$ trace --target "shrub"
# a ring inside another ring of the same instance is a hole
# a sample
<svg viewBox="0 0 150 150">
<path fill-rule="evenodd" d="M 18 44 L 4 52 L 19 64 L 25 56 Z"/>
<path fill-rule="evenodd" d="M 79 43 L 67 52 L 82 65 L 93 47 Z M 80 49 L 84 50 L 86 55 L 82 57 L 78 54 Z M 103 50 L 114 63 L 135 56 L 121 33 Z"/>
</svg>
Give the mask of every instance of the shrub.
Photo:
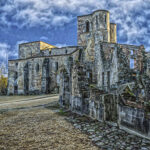
<svg viewBox="0 0 150 150">
<path fill-rule="evenodd" d="M 8 78 L 3 76 L 2 74 L 0 77 L 0 95 L 6 95 L 7 93 L 7 82 Z"/>
</svg>

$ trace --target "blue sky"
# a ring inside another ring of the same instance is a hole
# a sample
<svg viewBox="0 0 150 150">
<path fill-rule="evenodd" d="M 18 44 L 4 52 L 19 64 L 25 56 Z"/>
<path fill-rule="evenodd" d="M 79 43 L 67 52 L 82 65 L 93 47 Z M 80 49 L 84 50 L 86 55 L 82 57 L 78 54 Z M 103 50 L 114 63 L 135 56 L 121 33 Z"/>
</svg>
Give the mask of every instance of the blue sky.
<svg viewBox="0 0 150 150">
<path fill-rule="evenodd" d="M 41 40 L 57 46 L 77 45 L 77 16 L 86 14 L 90 13 L 95 10 L 100 9 L 105 9 L 110 11 L 110 21 L 116 23 L 117 23 L 117 29 L 118 43 L 122 43 L 139 45 L 143 44 L 148 52 L 150 49 L 150 0 L 87 0 L 25 0 L 0 0 L 0 63 L 6 62 L 6 56 L 8 55 L 9 59 L 13 59 L 17 58 L 18 50 L 18 44 L 20 43 Z"/>
</svg>

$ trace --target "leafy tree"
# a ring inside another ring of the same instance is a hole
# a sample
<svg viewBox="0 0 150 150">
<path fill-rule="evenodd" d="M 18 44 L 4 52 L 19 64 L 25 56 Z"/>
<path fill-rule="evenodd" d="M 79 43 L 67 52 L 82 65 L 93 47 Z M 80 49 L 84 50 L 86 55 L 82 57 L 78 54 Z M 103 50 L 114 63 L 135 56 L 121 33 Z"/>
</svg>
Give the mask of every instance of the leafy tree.
<svg viewBox="0 0 150 150">
<path fill-rule="evenodd" d="M 7 86 L 8 78 L 4 76 L 2 69 L 3 69 L 1 65 L 0 70 L 0 95 L 6 95 L 7 93 Z"/>
<path fill-rule="evenodd" d="M 7 77 L 4 77 L 2 74 L 0 77 L 0 95 L 5 95 L 7 92 Z"/>
</svg>

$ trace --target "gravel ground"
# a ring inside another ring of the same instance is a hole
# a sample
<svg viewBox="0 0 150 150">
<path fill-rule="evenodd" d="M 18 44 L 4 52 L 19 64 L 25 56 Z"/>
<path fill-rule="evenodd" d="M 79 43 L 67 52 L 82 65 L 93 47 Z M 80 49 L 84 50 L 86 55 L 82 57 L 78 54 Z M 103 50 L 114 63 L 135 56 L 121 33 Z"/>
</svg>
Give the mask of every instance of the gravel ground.
<svg viewBox="0 0 150 150">
<path fill-rule="evenodd" d="M 17 106 L 18 110 L 9 111 L 1 112 L 0 115 L 0 150 L 48 150 L 46 149 L 53 150 L 98 150 L 98 148 L 93 145 L 91 141 L 86 134 L 80 132 L 82 131 L 79 130 L 74 128 L 71 123 L 67 122 L 64 118 L 64 116 L 60 115 L 50 108 L 41 107 L 37 108 L 32 107 L 33 103 L 35 107 L 36 101 L 32 102 L 27 104 L 29 108 L 25 109 L 20 109 Z M 57 99 L 54 99 L 51 98 L 51 102 L 52 101 Z M 39 105 L 39 101 L 38 99 L 37 104 L 38 105 Z M 21 105 L 22 101 L 21 103 L 17 105 Z M 48 102 L 47 100 L 46 103 Z M 23 104 L 24 106 L 24 101 Z M 10 103 L 9 106 L 10 108 Z"/>
</svg>

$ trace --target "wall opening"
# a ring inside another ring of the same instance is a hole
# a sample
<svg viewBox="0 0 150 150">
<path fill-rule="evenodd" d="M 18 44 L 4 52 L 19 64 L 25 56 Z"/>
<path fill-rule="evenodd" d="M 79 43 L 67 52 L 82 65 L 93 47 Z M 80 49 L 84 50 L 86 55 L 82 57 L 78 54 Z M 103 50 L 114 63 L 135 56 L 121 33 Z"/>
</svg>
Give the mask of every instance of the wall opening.
<svg viewBox="0 0 150 150">
<path fill-rule="evenodd" d="M 39 70 L 39 64 L 37 64 L 36 67 L 36 71 L 38 74 Z"/>
<path fill-rule="evenodd" d="M 18 94 L 18 85 L 15 85 L 14 88 L 14 94 Z"/>
<path fill-rule="evenodd" d="M 130 69 L 134 69 L 134 59 L 130 59 Z"/>
<path fill-rule="evenodd" d="M 69 51 L 65 50 L 65 54 L 67 54 L 67 52 Z"/>
<path fill-rule="evenodd" d="M 86 24 L 86 32 L 89 32 L 89 21 L 87 21 Z"/>
<path fill-rule="evenodd" d="M 104 71 L 102 74 L 102 85 L 104 88 Z"/>
<path fill-rule="evenodd" d="M 18 72 L 15 72 L 14 77 L 15 84 L 14 85 L 14 94 L 18 94 L 18 87 L 17 82 L 18 76 Z"/>
<path fill-rule="evenodd" d="M 110 71 L 108 71 L 107 74 L 107 85 L 109 89 L 110 87 Z"/>
<path fill-rule="evenodd" d="M 29 94 L 29 67 L 28 62 L 24 67 L 24 92 L 25 94 Z"/>
<path fill-rule="evenodd" d="M 104 18 L 105 24 L 107 21 L 107 17 L 105 13 Z"/>
<path fill-rule="evenodd" d="M 58 70 L 58 62 L 55 62 L 55 66 L 57 72 Z"/>
<path fill-rule="evenodd" d="M 18 72 L 15 72 L 14 79 L 16 80 L 18 77 Z"/>
<path fill-rule="evenodd" d="M 130 55 L 133 55 L 134 53 L 134 51 L 132 50 L 130 50 Z"/>
<path fill-rule="evenodd" d="M 101 43 L 100 45 L 100 49 L 102 50 L 103 49 L 103 45 Z"/>
<path fill-rule="evenodd" d="M 89 80 L 90 83 L 92 83 L 92 72 L 87 72 L 87 76 Z"/>
<path fill-rule="evenodd" d="M 96 27 L 98 30 L 98 16 L 96 16 Z"/>
</svg>

